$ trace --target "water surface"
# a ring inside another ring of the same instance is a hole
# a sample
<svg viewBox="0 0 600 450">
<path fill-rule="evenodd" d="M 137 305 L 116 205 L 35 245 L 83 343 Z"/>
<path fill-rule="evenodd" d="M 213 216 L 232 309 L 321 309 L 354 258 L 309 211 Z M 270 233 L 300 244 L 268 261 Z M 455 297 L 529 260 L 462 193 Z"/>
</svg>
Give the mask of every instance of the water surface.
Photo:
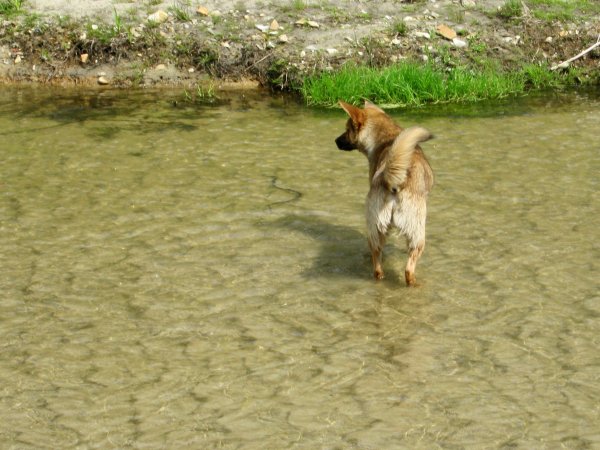
<svg viewBox="0 0 600 450">
<path fill-rule="evenodd" d="M 437 178 L 430 200 L 427 249 L 416 271 L 420 287 L 407 290 L 402 279 L 406 255 L 402 239 L 390 239 L 384 261 L 387 278 L 379 284 L 372 280 L 363 213 L 368 170 L 363 155 L 337 151 L 332 140 L 342 131 L 345 119 L 341 111 L 311 110 L 286 100 L 235 93 L 216 105 L 189 105 L 173 93 L 5 89 L 0 92 L 0 251 L 2 262 L 0 277 L 0 440 L 3 448 L 489 448 L 595 448 L 600 446 L 600 344 L 599 251 L 600 95 L 596 92 L 539 96 L 464 107 L 441 107 L 392 113 L 404 125 L 424 124 L 438 137 L 424 146 Z"/>
</svg>

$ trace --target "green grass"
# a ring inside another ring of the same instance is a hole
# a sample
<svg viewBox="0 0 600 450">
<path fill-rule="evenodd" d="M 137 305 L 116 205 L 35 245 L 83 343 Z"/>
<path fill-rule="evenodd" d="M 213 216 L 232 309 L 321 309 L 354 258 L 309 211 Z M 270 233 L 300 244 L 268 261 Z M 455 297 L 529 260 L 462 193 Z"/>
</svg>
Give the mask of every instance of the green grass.
<svg viewBox="0 0 600 450">
<path fill-rule="evenodd" d="M 521 0 L 506 0 L 503 5 L 499 8 L 497 12 L 498 16 L 506 20 L 512 20 L 517 19 L 521 17 L 523 13 L 523 8 Z"/>
<path fill-rule="evenodd" d="M 466 68 L 458 67 L 448 71 L 429 64 L 409 62 L 378 69 L 363 66 L 349 65 L 343 67 L 337 72 L 327 72 L 307 78 L 300 90 L 302 95 L 309 105 L 334 106 L 339 99 L 359 105 L 365 98 L 385 106 L 419 106 L 431 103 L 454 102 L 469 102 L 487 99 L 495 99 L 524 93 L 532 89 L 540 89 L 548 87 L 556 87 L 569 82 L 565 76 L 533 64 L 513 72 L 504 72 L 492 69 L 475 72 Z"/>
<path fill-rule="evenodd" d="M 0 0 L 0 15 L 4 15 L 8 17 L 17 14 L 21 12 L 23 4 L 23 0 Z"/>
<path fill-rule="evenodd" d="M 173 5 L 168 8 L 168 11 L 171 12 L 176 19 L 181 22 L 187 22 L 191 21 L 191 14 L 189 8 L 189 4 L 185 2 L 178 1 L 178 2 L 173 3 Z"/>
<path fill-rule="evenodd" d="M 573 20 L 578 18 L 582 19 L 589 14 L 600 14 L 600 2 L 597 0 L 528 0 L 526 4 L 531 8 L 533 16 L 537 18 L 549 21 L 556 20 Z"/>
</svg>

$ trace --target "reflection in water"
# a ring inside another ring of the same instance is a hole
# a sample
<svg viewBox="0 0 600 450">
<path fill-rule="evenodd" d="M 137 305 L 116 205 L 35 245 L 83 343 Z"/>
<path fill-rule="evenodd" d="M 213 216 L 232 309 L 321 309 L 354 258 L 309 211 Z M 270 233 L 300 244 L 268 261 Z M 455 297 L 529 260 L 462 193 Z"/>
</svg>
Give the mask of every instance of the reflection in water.
<svg viewBox="0 0 600 450">
<path fill-rule="evenodd" d="M 598 196 L 600 105 L 597 92 L 535 97 L 459 107 L 444 106 L 392 113 L 405 125 L 420 123 L 438 135 L 425 149 L 438 178 L 429 203 L 428 245 L 419 269 L 421 287 L 407 290 L 400 276 L 406 253 L 401 239 L 390 239 L 384 262 L 388 278 L 379 284 L 372 281 L 363 218 L 367 166 L 363 156 L 336 151 L 333 141 L 346 121 L 339 111 L 310 110 L 283 99 L 232 95 L 217 106 L 184 104 L 176 94 L 110 91 L 86 92 L 5 89 L 0 94 L 1 215 L 0 338 L 3 357 L 0 363 L 0 441 L 12 448 L 112 447 L 271 448 L 495 448 L 591 448 L 598 446 L 600 310 L 598 276 L 600 214 Z"/>
</svg>

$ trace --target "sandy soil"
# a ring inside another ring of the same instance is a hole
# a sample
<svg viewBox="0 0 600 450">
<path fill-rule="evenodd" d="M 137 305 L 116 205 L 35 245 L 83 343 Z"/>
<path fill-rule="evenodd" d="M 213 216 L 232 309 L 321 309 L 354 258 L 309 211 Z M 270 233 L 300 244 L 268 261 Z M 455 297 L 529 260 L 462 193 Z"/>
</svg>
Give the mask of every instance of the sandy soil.
<svg viewBox="0 0 600 450">
<path fill-rule="evenodd" d="M 471 63 L 487 58 L 496 59 L 506 66 L 517 65 L 524 61 L 554 64 L 572 56 L 595 41 L 600 32 L 600 18 L 598 14 L 564 22 L 535 19 L 527 9 L 518 20 L 503 20 L 496 13 L 504 0 L 419 0 L 413 1 L 283 0 L 270 2 L 250 0 L 203 1 L 179 0 L 26 0 L 21 14 L 0 19 L 0 80 L 113 85 L 195 85 L 199 83 L 248 80 L 284 89 L 299 84 L 305 75 L 316 70 L 330 70 L 348 61 L 384 65 L 406 58 L 435 59 L 443 64 Z M 593 73 L 599 69 L 598 52 L 593 52 L 576 63 Z M 456 39 L 442 36 L 437 30 L 442 23 L 458 33 Z M 161 23 L 149 21 L 149 17 L 160 11 L 166 13 Z"/>
</svg>

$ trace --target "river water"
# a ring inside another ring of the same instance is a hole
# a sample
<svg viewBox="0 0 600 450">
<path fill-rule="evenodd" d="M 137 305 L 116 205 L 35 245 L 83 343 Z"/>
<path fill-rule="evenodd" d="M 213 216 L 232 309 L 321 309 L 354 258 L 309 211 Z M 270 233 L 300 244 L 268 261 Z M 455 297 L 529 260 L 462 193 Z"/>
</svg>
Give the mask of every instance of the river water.
<svg viewBox="0 0 600 450">
<path fill-rule="evenodd" d="M 362 449 L 415 448 L 600 448 L 600 92 L 536 96 L 458 107 L 443 106 L 391 113 L 405 126 L 420 124 L 435 132 L 436 139 L 423 145 L 437 178 L 429 202 L 428 245 L 416 271 L 420 286 L 406 289 L 403 279 L 406 252 L 401 238 L 391 239 L 385 251 L 386 280 L 372 281 L 363 214 L 368 169 L 363 155 L 338 151 L 333 141 L 346 122 L 342 110 L 312 110 L 288 100 L 249 93 L 225 95 L 217 104 L 188 104 L 176 93 L 2 88 L 0 92 L 0 256 L 0 448 L 357 448 Z"/>
</svg>

